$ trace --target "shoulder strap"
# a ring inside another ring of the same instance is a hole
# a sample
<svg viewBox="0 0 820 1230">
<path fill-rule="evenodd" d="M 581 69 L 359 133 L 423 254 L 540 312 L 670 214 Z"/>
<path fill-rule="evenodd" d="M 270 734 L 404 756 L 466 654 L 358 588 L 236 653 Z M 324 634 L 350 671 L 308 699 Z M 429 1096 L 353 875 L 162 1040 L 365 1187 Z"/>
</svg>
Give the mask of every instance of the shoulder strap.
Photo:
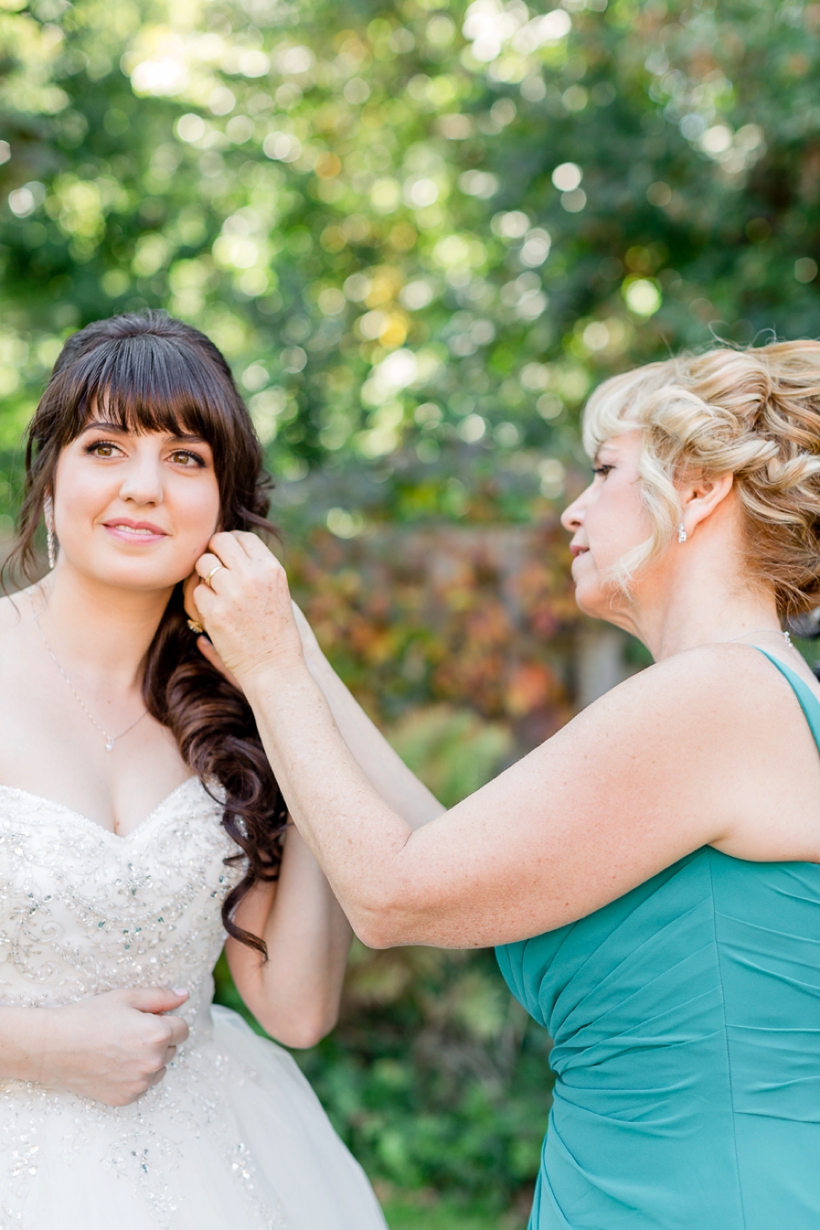
<svg viewBox="0 0 820 1230">
<path fill-rule="evenodd" d="M 808 686 L 795 672 L 779 659 L 758 646 L 754 646 L 767 657 L 786 679 L 795 693 L 809 725 L 816 743 L 820 752 L 820 702 Z"/>
</svg>

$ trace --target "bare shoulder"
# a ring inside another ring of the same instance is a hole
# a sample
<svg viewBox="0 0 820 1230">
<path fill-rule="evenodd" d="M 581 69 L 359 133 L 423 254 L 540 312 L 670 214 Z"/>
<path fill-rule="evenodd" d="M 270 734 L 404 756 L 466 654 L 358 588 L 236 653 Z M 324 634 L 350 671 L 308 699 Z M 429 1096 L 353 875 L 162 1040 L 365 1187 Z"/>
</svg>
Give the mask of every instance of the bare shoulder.
<svg viewBox="0 0 820 1230">
<path fill-rule="evenodd" d="M 30 658 L 31 648 L 26 626 L 30 615 L 30 605 L 24 593 L 17 593 L 0 597 L 0 676 L 5 686 L 13 678 L 20 678 Z"/>
<path fill-rule="evenodd" d="M 592 775 L 600 773 L 626 790 L 627 796 L 645 806 L 656 789 L 684 808 L 696 807 L 713 818 L 717 835 L 739 806 L 754 811 L 755 790 L 804 789 L 807 783 L 820 796 L 820 763 L 811 730 L 788 682 L 763 653 L 748 645 L 708 645 L 680 653 L 640 672 L 597 700 L 532 755 L 543 763 L 570 756 L 576 772 Z"/>
<path fill-rule="evenodd" d="M 750 645 L 714 644 L 699 647 L 677 654 L 634 675 L 589 706 L 576 720 L 596 724 L 636 725 L 640 729 L 651 726 L 657 739 L 684 732 L 689 735 L 731 722 L 741 729 L 748 726 L 758 727 L 763 712 L 795 711 L 793 691 L 765 655 Z"/>
<path fill-rule="evenodd" d="M 19 628 L 26 614 L 26 609 L 29 605 L 25 595 L 25 590 L 17 593 L 0 597 L 0 639 L 8 633 L 15 631 Z"/>
<path fill-rule="evenodd" d="M 697 830 L 700 840 L 734 856 L 757 861 L 820 860 L 820 759 L 812 731 L 790 684 L 763 653 L 747 645 L 711 645 L 684 652 L 643 671 L 601 698 L 560 733 L 571 752 L 595 750 L 594 761 L 641 811 L 651 807 L 653 795 L 663 799 L 668 818 L 685 831 L 693 814 L 704 822 Z M 815 695 L 816 686 L 803 680 Z"/>
</svg>

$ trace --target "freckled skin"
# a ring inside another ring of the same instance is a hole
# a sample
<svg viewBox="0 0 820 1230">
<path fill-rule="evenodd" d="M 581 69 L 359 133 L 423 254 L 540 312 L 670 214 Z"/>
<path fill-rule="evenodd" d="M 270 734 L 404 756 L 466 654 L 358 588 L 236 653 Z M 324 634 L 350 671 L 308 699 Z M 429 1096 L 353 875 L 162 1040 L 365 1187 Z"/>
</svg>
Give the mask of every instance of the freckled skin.
<svg viewBox="0 0 820 1230">
<path fill-rule="evenodd" d="M 683 547 L 674 539 L 634 575 L 628 595 L 612 579 L 613 566 L 650 537 L 650 522 L 641 498 L 638 433 L 631 430 L 600 447 L 593 483 L 564 513 L 563 524 L 571 534 L 578 601 L 584 611 L 633 632 L 651 649 L 658 663 L 601 698 L 534 752 L 459 805 L 415 832 L 373 791 L 347 750 L 302 657 L 284 571 L 263 545 L 248 535 L 215 535 L 196 569 L 203 576 L 220 560 L 212 591 L 200 584 L 192 597 L 218 652 L 245 689 L 295 822 L 319 861 L 359 936 L 374 947 L 411 943 L 463 946 L 501 944 L 552 929 L 596 910 L 703 844 L 743 858 L 820 858 L 820 772 L 814 744 L 789 690 L 754 649 L 753 631 L 793 665 L 817 694 L 820 690 L 802 660 L 780 638 L 774 594 L 762 581 L 750 588 L 744 562 L 742 514 L 730 474 L 682 481 L 678 491 L 687 540 Z"/>
</svg>

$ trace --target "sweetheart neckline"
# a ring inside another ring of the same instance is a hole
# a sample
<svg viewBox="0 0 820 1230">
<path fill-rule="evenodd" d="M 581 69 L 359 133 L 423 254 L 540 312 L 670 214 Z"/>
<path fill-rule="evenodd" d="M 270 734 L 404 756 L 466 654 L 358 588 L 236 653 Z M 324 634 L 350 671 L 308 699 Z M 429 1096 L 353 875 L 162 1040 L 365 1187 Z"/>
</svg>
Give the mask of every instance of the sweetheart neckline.
<svg viewBox="0 0 820 1230">
<path fill-rule="evenodd" d="M 175 797 L 193 782 L 201 784 L 200 778 L 192 774 L 171 791 L 133 828 L 123 835 L 109 829 L 67 805 L 34 793 L 23 788 L 15 787 L 0 783 L 0 791 L 27 798 L 46 805 L 81 822 L 98 833 L 119 843 L 127 843 L 131 838 L 145 830 Z"/>
</svg>

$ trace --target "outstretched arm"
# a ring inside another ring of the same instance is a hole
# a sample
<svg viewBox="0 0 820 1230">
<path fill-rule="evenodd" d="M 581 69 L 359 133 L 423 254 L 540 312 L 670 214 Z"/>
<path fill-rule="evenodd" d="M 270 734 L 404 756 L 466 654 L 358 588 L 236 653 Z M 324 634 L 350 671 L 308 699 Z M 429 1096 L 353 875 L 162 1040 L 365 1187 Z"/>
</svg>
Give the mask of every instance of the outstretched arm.
<svg viewBox="0 0 820 1230">
<path fill-rule="evenodd" d="M 352 755 L 378 794 L 413 830 L 441 815 L 445 809 L 421 781 L 408 768 L 351 694 L 325 657 L 307 620 L 295 603 L 293 612 L 300 634 L 304 659 L 309 671 L 321 689 L 336 725 Z"/>
<path fill-rule="evenodd" d="M 324 654 L 308 621 L 295 602 L 292 611 L 300 635 L 304 662 L 323 694 L 338 729 L 351 753 L 376 791 L 405 821 L 411 829 L 419 828 L 443 812 L 444 808 L 430 791 L 404 763 L 362 708 L 336 673 Z M 203 636 L 198 643 L 202 654 L 240 688 L 239 682 L 226 668 L 215 647 Z"/>
<path fill-rule="evenodd" d="M 351 939 L 351 928 L 311 850 L 295 826 L 288 827 L 280 877 L 275 884 L 259 884 L 250 892 L 236 913 L 236 924 L 265 940 L 269 960 L 263 961 L 255 950 L 231 938 L 226 942 L 226 954 L 234 981 L 244 1002 L 268 1032 L 286 1045 L 299 1048 L 313 1046 L 336 1024 Z M 402 816 L 412 829 L 429 822 L 444 810 L 434 797 L 408 769 L 348 691 L 323 654 L 304 615 L 294 606 L 306 663 L 319 686 L 353 756 L 379 795 Z M 200 649 L 220 670 L 225 668 L 214 648 L 202 637 Z"/>
<path fill-rule="evenodd" d="M 702 649 L 641 673 L 597 702 L 546 743 L 461 804 L 416 831 L 377 794 L 343 740 L 321 691 L 306 666 L 282 567 L 253 534 L 217 534 L 196 568 L 205 576 L 221 561 L 211 590 L 201 585 L 194 591 L 195 602 L 226 665 L 240 681 L 254 709 L 265 746 L 293 816 L 358 935 L 374 947 L 417 942 L 464 948 L 506 942 L 561 926 L 608 903 L 702 845 L 728 843 L 737 818 L 760 812 L 760 732 L 741 717 L 761 708 L 757 663 L 738 681 L 734 653 L 748 663 L 747 647 Z"/>
</svg>

